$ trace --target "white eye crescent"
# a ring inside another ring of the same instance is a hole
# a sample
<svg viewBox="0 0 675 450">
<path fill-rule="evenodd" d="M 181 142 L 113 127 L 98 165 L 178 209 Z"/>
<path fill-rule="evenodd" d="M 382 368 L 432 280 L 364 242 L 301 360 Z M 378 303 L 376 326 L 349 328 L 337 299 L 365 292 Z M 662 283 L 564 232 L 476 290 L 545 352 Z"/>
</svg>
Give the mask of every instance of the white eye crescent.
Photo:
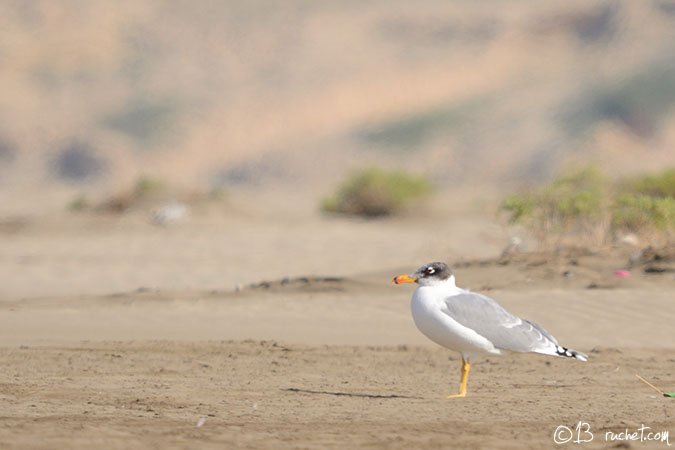
<svg viewBox="0 0 675 450">
<path fill-rule="evenodd" d="M 428 269 L 427 267 L 427 272 L 428 274 L 432 274 L 435 273 L 435 269 L 430 267 Z"/>
</svg>

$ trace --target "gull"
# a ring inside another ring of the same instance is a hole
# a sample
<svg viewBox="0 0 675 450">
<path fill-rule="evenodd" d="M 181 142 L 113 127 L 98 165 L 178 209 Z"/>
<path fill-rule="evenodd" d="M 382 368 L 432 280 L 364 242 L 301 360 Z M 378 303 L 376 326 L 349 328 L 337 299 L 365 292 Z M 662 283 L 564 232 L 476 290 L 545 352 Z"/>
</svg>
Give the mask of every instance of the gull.
<svg viewBox="0 0 675 450">
<path fill-rule="evenodd" d="M 392 281 L 396 284 L 407 283 L 415 283 L 419 285 L 412 296 L 411 310 L 414 321 L 420 332 L 437 344 L 460 353 L 462 357 L 462 362 L 459 393 L 447 396 L 450 398 L 466 396 L 471 357 L 480 354 L 501 354 L 504 350 L 508 351 L 540 354 L 571 358 L 587 362 L 587 355 L 572 349 L 561 346 L 553 336 L 536 323 L 518 317 L 508 312 L 492 298 L 457 287 L 452 270 L 444 262 L 434 262 L 424 265 L 411 274 L 395 276 Z"/>
</svg>

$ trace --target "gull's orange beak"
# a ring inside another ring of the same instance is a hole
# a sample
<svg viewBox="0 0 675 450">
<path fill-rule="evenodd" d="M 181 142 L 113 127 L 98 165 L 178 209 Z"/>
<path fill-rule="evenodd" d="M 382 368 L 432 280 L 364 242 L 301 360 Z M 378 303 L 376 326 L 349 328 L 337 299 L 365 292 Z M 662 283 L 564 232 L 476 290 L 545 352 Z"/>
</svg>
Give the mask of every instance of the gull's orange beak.
<svg viewBox="0 0 675 450">
<path fill-rule="evenodd" d="M 409 283 L 413 283 L 417 282 L 417 278 L 412 277 L 408 275 L 400 275 L 393 278 L 392 282 L 396 284 Z"/>
</svg>

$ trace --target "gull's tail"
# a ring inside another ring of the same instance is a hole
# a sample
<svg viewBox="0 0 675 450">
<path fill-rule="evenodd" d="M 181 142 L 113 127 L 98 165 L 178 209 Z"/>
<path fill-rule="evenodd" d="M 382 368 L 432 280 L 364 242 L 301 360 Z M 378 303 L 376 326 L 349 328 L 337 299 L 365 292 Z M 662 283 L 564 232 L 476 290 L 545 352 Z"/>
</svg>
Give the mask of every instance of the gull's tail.
<svg viewBox="0 0 675 450">
<path fill-rule="evenodd" d="M 549 341 L 545 351 L 540 351 L 541 353 L 553 355 L 554 354 L 558 356 L 574 358 L 583 362 L 588 361 L 588 356 L 581 352 L 561 346 L 554 337 L 539 325 L 529 320 L 524 320 L 543 335 Z"/>
<path fill-rule="evenodd" d="M 556 355 L 563 357 L 570 357 L 585 362 L 588 360 L 588 356 L 581 352 L 558 345 L 556 347 Z"/>
</svg>

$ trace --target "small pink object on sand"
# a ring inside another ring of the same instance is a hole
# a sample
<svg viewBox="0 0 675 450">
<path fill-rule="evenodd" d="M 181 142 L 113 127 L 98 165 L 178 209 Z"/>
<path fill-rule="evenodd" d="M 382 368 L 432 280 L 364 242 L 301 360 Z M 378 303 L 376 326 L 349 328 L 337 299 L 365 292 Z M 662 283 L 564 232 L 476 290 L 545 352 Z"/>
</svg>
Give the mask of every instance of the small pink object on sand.
<svg viewBox="0 0 675 450">
<path fill-rule="evenodd" d="M 627 278 L 631 276 L 630 272 L 627 270 L 620 269 L 614 271 L 614 275 L 615 275 L 622 278 Z"/>
</svg>

